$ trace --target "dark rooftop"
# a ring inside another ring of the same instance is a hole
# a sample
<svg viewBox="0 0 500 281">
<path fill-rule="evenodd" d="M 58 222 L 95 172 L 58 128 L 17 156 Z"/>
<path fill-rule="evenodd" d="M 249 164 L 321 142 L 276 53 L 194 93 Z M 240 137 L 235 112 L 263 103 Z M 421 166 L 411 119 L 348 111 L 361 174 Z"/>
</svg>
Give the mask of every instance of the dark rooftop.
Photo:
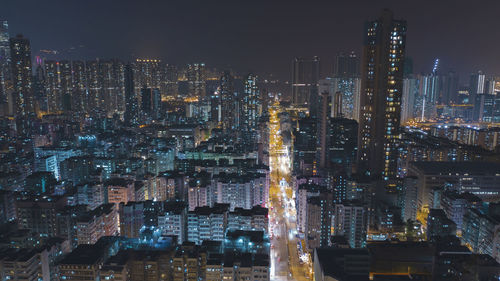
<svg viewBox="0 0 500 281">
<path fill-rule="evenodd" d="M 103 250 L 100 245 L 95 244 L 93 245 L 81 244 L 64 258 L 60 262 L 60 264 L 69 265 L 93 265 L 99 263 L 103 258 Z"/>
<path fill-rule="evenodd" d="M 317 248 L 315 251 L 322 269 L 325 276 L 333 277 L 339 280 L 362 281 L 369 280 L 368 268 L 369 266 L 369 258 L 367 249 L 332 248 Z M 346 268 L 355 268 L 346 265 L 346 260 L 354 261 L 357 265 L 355 270 L 347 271 Z"/>
<path fill-rule="evenodd" d="M 462 162 L 438 162 L 430 161 L 428 162 L 412 162 L 411 164 L 418 169 L 426 174 L 436 175 L 441 174 L 439 175 L 450 174 L 454 175 L 457 173 L 461 174 L 480 175 L 496 175 L 500 176 L 500 163 L 492 162 L 482 162 L 478 161 Z"/>
</svg>

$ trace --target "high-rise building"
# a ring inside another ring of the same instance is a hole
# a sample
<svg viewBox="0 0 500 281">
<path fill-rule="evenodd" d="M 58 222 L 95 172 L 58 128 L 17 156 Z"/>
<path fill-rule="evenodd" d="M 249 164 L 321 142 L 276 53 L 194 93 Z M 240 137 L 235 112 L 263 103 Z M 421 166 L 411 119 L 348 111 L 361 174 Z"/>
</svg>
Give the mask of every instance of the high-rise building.
<svg viewBox="0 0 500 281">
<path fill-rule="evenodd" d="M 442 87 L 442 89 L 441 104 L 448 105 L 455 103 L 458 103 L 457 94 L 458 96 L 458 89 L 459 77 L 457 73 L 453 71 L 450 71 L 447 75 L 443 76 Z"/>
<path fill-rule="evenodd" d="M 34 100 L 32 90 L 32 71 L 31 48 L 29 39 L 25 38 L 21 35 L 17 35 L 16 37 L 10 39 L 11 62 L 12 72 L 12 77 L 15 95 L 16 113 L 19 116 L 26 116 L 35 112 Z"/>
<path fill-rule="evenodd" d="M 126 204 L 120 202 L 119 209 L 119 213 L 120 235 L 131 238 L 137 238 L 141 236 L 142 232 L 146 229 L 154 229 L 158 227 L 158 217 L 163 211 L 163 202 L 148 200 L 144 201 L 129 202 Z"/>
<path fill-rule="evenodd" d="M 397 143 L 400 137 L 400 122 L 401 100 L 403 84 L 403 70 L 405 54 L 406 28 L 406 20 L 394 20 L 392 11 L 384 10 L 381 17 L 377 20 L 366 23 L 362 77 L 362 86 L 359 133 L 359 152 L 358 157 L 361 171 L 373 176 L 382 176 L 386 180 L 395 177 L 397 170 Z"/>
<path fill-rule="evenodd" d="M 334 167 L 336 172 L 346 172 L 349 176 L 352 171 L 352 167 L 355 162 L 357 151 L 357 144 L 358 124 L 355 120 L 339 117 L 330 119 L 328 131 L 327 149 L 326 153 L 327 157 L 327 166 Z"/>
<path fill-rule="evenodd" d="M 316 56 L 311 59 L 299 58 L 295 58 L 293 62 L 292 69 L 292 103 L 297 106 L 304 106 L 310 103 L 310 95 L 317 95 L 319 77 L 320 77 L 320 58 Z"/>
<path fill-rule="evenodd" d="M 188 212 L 187 227 L 187 240 L 195 243 L 199 245 L 205 240 L 223 241 L 227 228 L 227 219 L 229 208 L 229 204 L 215 204 L 213 208 L 207 206 L 203 207 L 198 207 L 193 211 Z"/>
<path fill-rule="evenodd" d="M 347 202 L 342 204 L 335 204 L 332 221 L 334 231 L 333 235 L 338 235 L 345 236 L 351 248 L 362 248 L 366 246 L 367 222 L 367 216 L 366 207 L 359 203 L 351 202 Z"/>
<path fill-rule="evenodd" d="M 0 20 L 0 65 L 4 65 L 8 63 L 10 59 L 10 46 L 9 41 L 8 22 L 5 20 Z"/>
<path fill-rule="evenodd" d="M 472 194 L 468 193 L 460 193 L 456 191 L 445 191 L 442 195 L 440 204 L 446 215 L 450 219 L 456 224 L 457 231 L 461 231 L 463 223 L 464 216 L 468 209 L 472 208 L 476 208 L 482 204 L 482 200 L 478 197 Z"/>
<path fill-rule="evenodd" d="M 222 121 L 221 111 L 222 107 L 221 102 L 221 96 L 220 94 L 219 89 L 211 93 L 210 100 L 210 120 L 217 123 Z"/>
<path fill-rule="evenodd" d="M 38 55 L 35 60 L 36 60 L 36 66 L 34 66 L 34 70 L 35 72 L 33 78 L 33 94 L 35 101 L 36 105 L 37 103 L 40 111 L 47 111 L 45 88 L 45 83 L 46 81 L 45 76 L 45 72 L 42 65 L 42 60 Z"/>
<path fill-rule="evenodd" d="M 149 114 L 151 114 L 152 108 L 152 89 L 150 88 L 143 87 L 141 90 L 141 109 L 142 113 Z"/>
<path fill-rule="evenodd" d="M 49 60 L 45 61 L 46 87 L 47 102 L 48 108 L 48 112 L 54 113 L 65 110 L 69 110 L 65 100 L 70 95 L 72 99 L 73 87 L 73 74 L 72 65 L 71 61 L 57 61 Z"/>
<path fill-rule="evenodd" d="M 427 240 L 432 241 L 440 237 L 452 235 L 456 235 L 457 225 L 450 219 L 447 216 L 443 209 L 430 209 L 427 220 Z"/>
<path fill-rule="evenodd" d="M 107 191 L 107 198 L 108 203 L 114 203 L 118 207 L 120 203 L 127 203 L 130 201 L 135 201 L 135 186 L 133 181 L 120 178 L 114 178 L 107 180 L 104 184 Z"/>
<path fill-rule="evenodd" d="M 55 112 L 59 110 L 59 105 L 61 97 L 60 88 L 59 65 L 58 67 L 59 62 L 51 60 L 47 60 L 44 64 L 45 71 L 46 77 L 46 88 L 47 104 L 47 108 L 49 112 Z"/>
<path fill-rule="evenodd" d="M 9 39 L 8 26 L 8 22 L 4 20 L 0 20 L 0 101 L 6 101 L 6 84 L 5 86 L 6 81 L 10 75 L 9 76 L 10 48 Z"/>
<path fill-rule="evenodd" d="M 252 130 L 256 128 L 258 119 L 260 113 L 259 90 L 257 84 L 257 77 L 253 74 L 248 74 L 244 82 L 244 90 L 242 100 L 242 118 L 240 119 L 242 127 L 247 130 Z"/>
<path fill-rule="evenodd" d="M 56 61 L 50 60 L 44 62 L 45 75 L 44 84 L 47 100 L 47 111 L 53 113 L 63 111 L 86 112 L 102 112 L 110 116 L 116 113 L 121 113 L 125 111 L 125 65 L 117 59 L 111 60 L 99 60 L 83 62 L 84 61 Z"/>
<path fill-rule="evenodd" d="M 469 103 L 473 105 L 474 109 L 473 110 L 473 114 L 472 119 L 475 121 L 480 121 L 482 114 L 484 102 L 484 95 L 486 92 L 486 76 L 481 70 L 476 73 L 472 73 L 470 77 L 469 88 Z"/>
<path fill-rule="evenodd" d="M 309 248 L 327 247 L 330 243 L 332 226 L 333 200 L 332 193 L 324 192 L 318 196 L 314 196 L 307 199 L 306 219 L 307 223 L 306 222 L 305 232 L 307 239 L 307 243 Z"/>
<path fill-rule="evenodd" d="M 494 94 L 495 100 L 495 106 L 493 110 L 493 122 L 496 123 L 500 123 L 500 92 L 496 92 L 495 96 Z"/>
<path fill-rule="evenodd" d="M 236 105 L 236 100 L 234 90 L 233 76 L 231 75 L 229 71 L 225 71 L 220 79 L 220 84 L 218 92 L 220 99 L 220 107 L 221 111 L 220 111 L 219 115 L 223 124 L 224 128 L 230 128 L 234 129 L 236 126 L 236 118 L 235 114 L 237 113 L 235 105 Z"/>
<path fill-rule="evenodd" d="M 495 100 L 498 98 L 494 95 L 488 94 L 481 94 L 476 96 L 476 102 L 475 106 L 474 111 L 478 113 L 477 120 L 483 122 L 493 122 L 494 118 L 495 111 L 495 107 L 499 105 L 495 105 Z"/>
<path fill-rule="evenodd" d="M 473 102 L 478 94 L 483 94 L 485 93 L 486 85 L 486 78 L 485 74 L 481 71 L 476 72 L 478 73 L 472 73 L 470 77 L 469 86 L 469 90 L 470 100 Z"/>
<path fill-rule="evenodd" d="M 403 79 L 403 87 L 401 107 L 401 123 L 404 123 L 410 120 L 421 116 L 417 116 L 415 108 L 417 105 L 417 98 L 419 94 L 419 80 L 413 76 L 409 76 Z"/>
<path fill-rule="evenodd" d="M 125 109 L 124 86 L 124 64 L 118 60 L 115 59 L 111 60 L 99 60 L 100 95 L 100 99 L 99 103 L 103 112 L 110 116 L 118 112 L 123 112 Z"/>
<path fill-rule="evenodd" d="M 188 64 L 186 74 L 188 82 L 189 91 L 189 95 L 192 96 L 201 98 L 205 96 L 205 63 L 195 63 L 193 64 Z"/>
<path fill-rule="evenodd" d="M 187 224 L 187 204 L 182 201 L 166 201 L 164 208 L 164 213 L 158 216 L 158 227 L 164 235 L 173 235 L 177 236 L 177 241 L 180 245 L 186 240 Z"/>
<path fill-rule="evenodd" d="M 88 92 L 87 97 L 87 101 L 89 112 L 94 112 L 100 108 L 100 101 L 101 91 L 99 79 L 99 64 L 97 60 L 93 60 L 91 61 L 87 61 L 85 65 L 86 66 L 87 84 Z"/>
<path fill-rule="evenodd" d="M 318 123 L 315 118 L 308 117 L 306 118 L 302 118 L 298 120 L 298 127 L 296 128 L 296 132 L 294 132 L 294 139 L 293 150 L 294 148 L 293 167 L 294 173 L 304 175 L 313 175 L 316 167 L 317 139 L 317 129 Z"/>
<path fill-rule="evenodd" d="M 359 76 L 359 67 L 360 61 L 358 57 L 353 50 L 350 54 L 341 53 L 337 54 L 335 59 L 334 70 L 334 77 L 348 77 L 350 78 Z"/>
<path fill-rule="evenodd" d="M 113 204 L 103 204 L 97 208 L 79 217 L 76 224 L 76 237 L 78 244 L 95 244 L 102 236 L 113 236 L 119 234 L 118 219 L 118 212 Z"/>
<path fill-rule="evenodd" d="M 421 88 L 422 94 L 425 98 L 427 103 L 429 103 L 433 105 L 437 103 L 440 97 L 441 83 L 441 78 L 439 75 L 431 74 L 429 75 L 422 76 L 421 82 L 422 84 Z"/>
<path fill-rule="evenodd" d="M 137 123 L 137 119 L 138 109 L 137 101 L 135 93 L 134 79 L 134 75 L 132 67 L 129 63 L 125 67 L 125 106 L 125 113 L 124 117 L 126 125 L 132 125 Z"/>
<path fill-rule="evenodd" d="M 62 208 L 66 203 L 63 198 L 55 198 L 34 197 L 26 200 L 16 202 L 16 212 L 20 227 L 24 229 L 28 229 L 34 233 L 37 233 L 43 237 L 57 236 L 57 219 L 56 219 L 58 210 Z"/>
<path fill-rule="evenodd" d="M 85 65 L 85 61 L 72 61 L 73 80 L 73 84 L 72 99 L 71 98 L 72 106 L 72 110 L 76 112 L 87 112 L 88 108 L 87 85 L 87 78 Z"/>
<path fill-rule="evenodd" d="M 160 117 L 160 113 L 161 99 L 160 90 L 156 88 L 153 89 L 144 87 L 141 91 L 141 112 L 150 118 L 156 119 Z"/>
<path fill-rule="evenodd" d="M 165 79 L 164 84 L 165 82 L 165 88 L 164 93 L 168 96 L 174 96 L 178 94 L 178 70 L 176 66 L 172 65 L 166 65 L 165 68 Z"/>
<path fill-rule="evenodd" d="M 65 60 L 59 62 L 60 83 L 61 93 L 61 100 L 59 106 L 59 110 L 67 112 L 71 110 L 71 105 L 73 81 L 72 65 L 71 61 Z"/>
<path fill-rule="evenodd" d="M 357 122 L 359 119 L 360 98 L 361 92 L 361 79 L 358 77 L 336 77 L 332 79 L 333 85 L 333 93 L 340 92 L 341 94 L 341 100 L 342 106 L 341 106 L 343 117 L 356 120 Z"/>
<path fill-rule="evenodd" d="M 329 123 L 331 115 L 331 97 L 330 93 L 326 92 L 322 92 L 320 98 L 318 114 L 318 124 L 317 128 L 318 132 L 317 131 L 318 141 L 318 162 L 320 168 L 326 168 L 328 164 L 327 162 L 328 140 L 327 136 L 328 136 Z"/>
<path fill-rule="evenodd" d="M 217 179 L 213 179 L 213 188 L 209 194 L 209 196 L 213 197 L 212 202 L 229 204 L 231 210 L 238 207 L 241 208 L 249 209 L 254 206 L 259 205 L 263 207 L 267 206 L 267 199 L 269 195 L 269 180 L 267 175 L 259 173 L 235 174 L 227 174 L 223 173 L 218 175 Z"/>
<path fill-rule="evenodd" d="M 135 91 L 137 96 L 140 96 L 141 89 L 144 87 L 151 88 L 161 88 L 161 82 L 163 79 L 164 73 L 164 69 L 160 60 L 156 59 L 137 59 L 133 65 L 134 73 L 134 77 Z"/>
</svg>

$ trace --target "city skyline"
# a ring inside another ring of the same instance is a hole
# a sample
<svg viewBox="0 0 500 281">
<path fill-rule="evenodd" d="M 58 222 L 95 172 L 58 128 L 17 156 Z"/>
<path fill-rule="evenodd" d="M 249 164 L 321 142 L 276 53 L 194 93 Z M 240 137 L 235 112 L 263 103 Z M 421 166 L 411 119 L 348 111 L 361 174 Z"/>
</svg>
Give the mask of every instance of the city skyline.
<svg viewBox="0 0 500 281">
<path fill-rule="evenodd" d="M 95 1 L 87 1 L 83 4 L 60 1 L 49 1 L 42 4 L 35 1 L 10 2 L 3 4 L 0 18 L 8 21 L 11 36 L 21 33 L 32 41 L 33 58 L 42 50 L 57 50 L 59 54 L 48 58 L 65 59 L 119 58 L 129 62 L 138 57 L 160 58 L 167 62 L 180 65 L 189 63 L 202 62 L 222 69 L 231 68 L 243 73 L 252 72 L 262 75 L 272 74 L 282 80 L 291 80 L 290 70 L 293 58 L 319 56 L 322 63 L 322 73 L 332 73 L 335 55 L 340 52 L 361 52 L 363 23 L 374 19 L 373 12 L 379 13 L 385 7 L 391 8 L 397 16 L 408 20 L 410 33 L 407 46 L 407 55 L 413 59 L 415 73 L 430 73 L 435 58 L 440 58 L 442 71 L 455 70 L 463 77 L 480 69 L 490 75 L 500 75 L 500 66 L 494 62 L 500 60 L 500 55 L 494 48 L 500 43 L 496 37 L 487 35 L 488 28 L 495 29 L 495 7 L 500 8 L 500 3 L 493 1 L 484 1 L 483 5 L 461 1 L 453 1 L 453 11 L 448 0 L 437 3 L 427 1 L 398 3 L 401 1 L 361 1 L 304 3 L 296 1 L 257 2 L 250 5 L 229 2 L 207 3 L 199 1 L 184 1 L 180 3 L 171 3 L 152 1 L 145 5 L 135 1 L 109 1 L 102 3 Z M 23 10 L 25 4 L 35 8 Z M 87 20 L 90 13 L 92 20 Z"/>
<path fill-rule="evenodd" d="M 108 0 L 100 4 L 54 1 L 42 4 L 28 0 L 19 22 L 12 3 L 7 10 L 13 21 L 0 19 L 0 280 L 59 281 L 246 281 L 366 281 L 371 280 L 500 281 L 500 76 L 495 69 L 498 53 L 486 51 L 497 38 L 467 29 L 485 25 L 484 32 L 496 30 L 487 10 L 467 8 L 462 0 L 453 7 L 439 3 L 378 1 L 374 4 L 363 1 L 322 3 L 273 1 L 269 3 L 195 2 L 170 3 Z M 61 47 L 79 41 L 82 47 Z M 481 22 L 473 12 L 483 11 Z"/>
</svg>

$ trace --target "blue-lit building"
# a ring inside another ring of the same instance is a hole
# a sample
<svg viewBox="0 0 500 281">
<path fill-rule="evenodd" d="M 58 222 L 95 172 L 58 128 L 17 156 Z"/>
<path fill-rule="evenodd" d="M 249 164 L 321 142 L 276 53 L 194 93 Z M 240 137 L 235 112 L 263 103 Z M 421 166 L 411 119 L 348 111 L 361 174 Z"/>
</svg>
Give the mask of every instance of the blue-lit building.
<svg viewBox="0 0 500 281">
<path fill-rule="evenodd" d="M 238 230 L 233 229 L 229 229 L 226 233 L 223 245 L 225 252 L 249 253 L 256 254 L 269 254 L 270 248 L 270 244 L 269 239 L 266 235 L 264 231 Z"/>
</svg>

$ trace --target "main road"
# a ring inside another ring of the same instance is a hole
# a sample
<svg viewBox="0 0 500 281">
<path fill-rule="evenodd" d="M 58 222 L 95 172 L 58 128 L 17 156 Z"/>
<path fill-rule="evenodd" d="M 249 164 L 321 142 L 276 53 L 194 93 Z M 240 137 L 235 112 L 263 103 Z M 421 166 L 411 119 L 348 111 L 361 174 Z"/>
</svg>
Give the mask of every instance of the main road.
<svg viewBox="0 0 500 281">
<path fill-rule="evenodd" d="M 302 263 L 299 258 L 296 218 L 296 214 L 294 198 L 294 191 L 290 184 L 292 179 L 291 174 L 291 154 L 288 147 L 283 143 L 283 139 L 281 135 L 279 115 L 281 111 L 279 104 L 275 103 L 269 110 L 270 116 L 269 139 L 269 146 L 271 178 L 271 183 L 269 195 L 270 215 L 271 261 L 271 280 L 310 280 L 312 275 L 311 263 Z"/>
</svg>

